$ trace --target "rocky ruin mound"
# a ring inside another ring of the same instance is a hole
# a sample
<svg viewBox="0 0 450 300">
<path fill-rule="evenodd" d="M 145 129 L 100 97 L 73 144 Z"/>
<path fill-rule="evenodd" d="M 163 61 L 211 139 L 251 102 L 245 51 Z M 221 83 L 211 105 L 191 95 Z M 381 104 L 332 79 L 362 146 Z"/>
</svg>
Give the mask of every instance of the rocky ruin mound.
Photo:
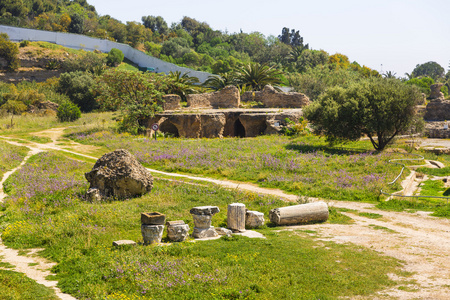
<svg viewBox="0 0 450 300">
<path fill-rule="evenodd" d="M 91 171 L 85 174 L 86 179 L 90 182 L 90 187 L 87 193 L 87 199 L 90 201 L 98 201 L 107 198 L 114 198 L 121 199 L 131 197 L 139 196 L 150 192 L 153 187 L 153 178 L 150 172 L 141 165 L 131 153 L 123 149 L 119 149 L 104 155 L 97 161 Z"/>
</svg>

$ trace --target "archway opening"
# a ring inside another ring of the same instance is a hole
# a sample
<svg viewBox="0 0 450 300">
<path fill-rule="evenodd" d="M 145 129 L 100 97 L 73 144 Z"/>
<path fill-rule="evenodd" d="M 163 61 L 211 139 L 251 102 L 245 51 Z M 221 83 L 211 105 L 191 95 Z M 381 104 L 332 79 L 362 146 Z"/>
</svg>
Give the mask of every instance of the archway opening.
<svg viewBox="0 0 450 300">
<path fill-rule="evenodd" d="M 246 136 L 245 129 L 245 127 L 244 127 L 239 119 L 237 119 L 234 124 L 234 136 L 237 137 L 241 137 L 241 138 Z"/>
<path fill-rule="evenodd" d="M 174 137 L 179 137 L 179 134 L 178 129 L 174 124 L 167 120 L 160 124 L 159 130 L 164 133 L 167 134 L 169 134 Z"/>
</svg>

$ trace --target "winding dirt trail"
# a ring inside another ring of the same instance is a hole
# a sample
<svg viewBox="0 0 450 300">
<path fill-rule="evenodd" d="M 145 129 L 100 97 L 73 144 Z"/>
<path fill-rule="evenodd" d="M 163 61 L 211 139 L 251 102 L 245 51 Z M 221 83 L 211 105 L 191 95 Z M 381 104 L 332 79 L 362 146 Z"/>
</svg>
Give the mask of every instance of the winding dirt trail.
<svg viewBox="0 0 450 300">
<path fill-rule="evenodd" d="M 350 225 L 320 224 L 287 227 L 283 230 L 312 230 L 317 233 L 309 233 L 319 239 L 341 243 L 350 243 L 366 247 L 385 255 L 399 259 L 404 262 L 403 270 L 414 273 L 411 277 L 401 278 L 392 277 L 403 282 L 397 286 L 380 292 L 375 296 L 366 299 L 450 299 L 450 220 L 430 216 L 425 212 L 408 213 L 404 212 L 390 212 L 378 210 L 372 204 L 340 201 L 327 201 L 330 206 L 349 209 L 354 211 L 344 213 L 353 219 L 354 223 Z M 149 169 L 153 173 L 192 180 L 209 182 L 233 189 L 246 190 L 262 194 L 268 194 L 291 201 L 297 201 L 297 196 L 287 194 L 279 190 L 261 188 L 251 184 L 243 183 L 170 173 Z M 71 149 L 65 149 L 57 145 L 57 140 L 62 136 L 64 127 L 44 131 L 35 135 L 46 136 L 52 138 L 52 143 L 44 144 L 29 143 L 24 145 L 36 151 L 54 150 L 67 152 L 93 159 L 98 159 L 84 153 L 91 151 L 92 147 L 71 142 Z M 382 215 L 381 218 L 374 219 L 358 214 L 360 213 L 372 213 Z M 0 137 L 0 139 L 13 143 L 5 137 Z"/>
</svg>

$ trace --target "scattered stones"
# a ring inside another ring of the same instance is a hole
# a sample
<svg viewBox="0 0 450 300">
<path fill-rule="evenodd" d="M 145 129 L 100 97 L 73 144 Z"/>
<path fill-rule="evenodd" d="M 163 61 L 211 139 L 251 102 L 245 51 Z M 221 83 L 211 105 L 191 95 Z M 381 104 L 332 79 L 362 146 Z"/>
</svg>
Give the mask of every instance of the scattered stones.
<svg viewBox="0 0 450 300">
<path fill-rule="evenodd" d="M 116 247 L 120 246 L 129 245 L 134 245 L 132 246 L 136 245 L 136 242 L 135 242 L 131 240 L 118 240 L 113 242 L 113 246 L 117 246 Z"/>
<path fill-rule="evenodd" d="M 215 228 L 215 229 L 218 234 L 218 235 L 222 236 L 226 235 L 230 237 L 231 237 L 232 233 L 232 231 L 228 229 L 221 227 L 217 228 Z"/>
<path fill-rule="evenodd" d="M 153 178 L 150 172 L 141 165 L 134 156 L 130 154 L 127 150 L 119 149 L 104 155 L 96 162 L 92 170 L 84 175 L 90 184 L 90 188 L 86 196 L 90 200 L 99 198 L 101 199 L 109 197 L 119 198 L 124 198 L 138 196 L 150 192 L 153 186 Z"/>
<path fill-rule="evenodd" d="M 271 221 L 277 225 L 288 225 L 305 224 L 315 222 L 323 222 L 327 220 L 329 215 L 327 203 L 320 201 L 316 202 L 298 205 L 279 208 L 273 209 L 269 212 L 269 217 Z"/>
<path fill-rule="evenodd" d="M 189 225 L 184 223 L 184 221 L 180 220 L 178 221 L 169 221 L 166 223 L 167 227 L 168 237 L 171 241 L 176 242 L 181 242 L 185 240 L 189 235 Z"/>
<path fill-rule="evenodd" d="M 228 205 L 227 212 L 227 227 L 230 229 L 234 232 L 241 232 L 245 231 L 245 227 L 246 211 L 245 204 L 239 203 L 233 203 Z"/>
<path fill-rule="evenodd" d="M 164 225 L 146 225 L 142 224 L 141 227 L 141 232 L 143 237 L 144 243 L 145 245 L 149 244 L 160 243 L 161 241 L 164 228 Z"/>
<path fill-rule="evenodd" d="M 217 206 L 203 206 L 199 207 L 195 207 L 190 210 L 190 212 L 193 216 L 194 224 L 193 237 L 201 239 L 204 238 L 217 237 L 218 233 L 215 231 L 213 226 L 211 226 L 211 220 L 212 216 L 220 211 Z"/>
<path fill-rule="evenodd" d="M 246 214 L 246 219 L 245 223 L 246 227 L 251 228 L 255 228 L 263 226 L 265 221 L 264 218 L 264 213 L 259 212 L 255 211 L 247 211 Z"/>
<path fill-rule="evenodd" d="M 164 225 L 166 217 L 165 215 L 158 212 L 154 212 L 150 213 L 141 213 L 141 224 L 144 225 Z"/>
</svg>

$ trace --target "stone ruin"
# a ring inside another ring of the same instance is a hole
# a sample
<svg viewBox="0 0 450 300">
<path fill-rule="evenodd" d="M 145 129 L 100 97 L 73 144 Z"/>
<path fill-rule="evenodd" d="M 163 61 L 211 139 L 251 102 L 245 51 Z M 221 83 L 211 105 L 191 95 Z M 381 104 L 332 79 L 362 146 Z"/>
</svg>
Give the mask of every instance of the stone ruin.
<svg viewBox="0 0 450 300">
<path fill-rule="evenodd" d="M 440 90 L 444 84 L 439 83 L 431 85 L 431 90 L 430 101 L 426 107 L 426 111 L 424 117 L 425 121 L 442 121 L 450 119 L 450 100 L 445 100 L 443 94 Z"/>
<path fill-rule="evenodd" d="M 263 91 L 254 93 L 248 92 L 241 96 L 238 89 L 234 86 L 228 86 L 221 90 L 211 93 L 187 95 L 188 108 L 181 109 L 181 98 L 176 95 L 164 95 L 162 105 L 165 111 L 154 116 L 146 121 L 147 135 L 151 136 L 155 133 L 151 128 L 152 124 L 157 123 L 161 132 L 172 134 L 175 137 L 198 138 L 235 137 L 254 137 L 259 135 L 274 134 L 280 132 L 283 127 L 288 125 L 286 119 L 296 123 L 302 115 L 301 108 L 309 104 L 309 98 L 299 93 L 280 93 L 270 86 L 266 86 Z M 242 98 L 246 101 L 258 101 L 270 108 L 245 109 L 239 108 Z"/>
<path fill-rule="evenodd" d="M 153 186 L 153 178 L 150 172 L 141 165 L 134 156 L 130 154 L 127 150 L 119 149 L 104 155 L 97 161 L 90 172 L 84 174 L 90 185 L 89 189 L 86 194 L 87 200 L 93 202 L 100 201 L 109 198 L 123 199 L 124 198 L 139 196 L 150 192 Z"/>
<path fill-rule="evenodd" d="M 266 85 L 262 91 L 250 92 L 245 92 L 241 97 L 241 102 L 249 102 L 253 101 L 260 102 L 266 107 L 273 108 L 301 108 L 310 104 L 309 97 L 301 93 L 292 92 L 284 93 L 276 91 L 271 85 Z"/>
</svg>

